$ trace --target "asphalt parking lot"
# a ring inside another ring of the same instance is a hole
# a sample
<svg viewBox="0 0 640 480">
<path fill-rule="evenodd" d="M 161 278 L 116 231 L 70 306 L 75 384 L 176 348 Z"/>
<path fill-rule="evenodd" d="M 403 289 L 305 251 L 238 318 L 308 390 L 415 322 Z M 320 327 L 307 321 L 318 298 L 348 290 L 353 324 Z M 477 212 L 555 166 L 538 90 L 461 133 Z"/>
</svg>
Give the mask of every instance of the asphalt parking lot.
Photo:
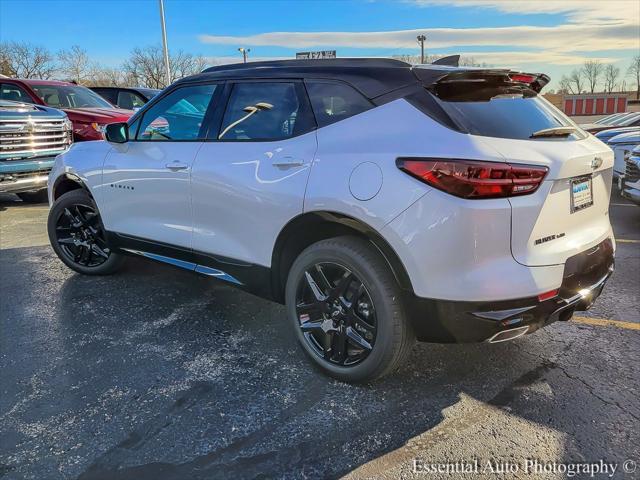
<svg viewBox="0 0 640 480">
<path fill-rule="evenodd" d="M 12 196 L 0 196 L 0 282 L 1 288 L 0 345 L 0 479 L 110 479 L 323 478 L 479 478 L 475 475 L 454 475 L 420 472 L 420 464 L 473 460 L 520 466 L 500 478 L 567 478 L 562 472 L 526 474 L 523 461 L 576 463 L 604 461 L 618 465 L 613 478 L 640 478 L 640 470 L 622 472 L 626 459 L 640 463 L 640 209 L 614 196 L 610 212 L 617 238 L 617 270 L 594 308 L 567 323 L 558 323 L 517 341 L 490 345 L 416 345 L 408 365 L 392 377 L 370 386 L 352 386 L 330 380 L 311 368 L 288 329 L 283 308 L 211 280 L 148 261 L 131 259 L 123 272 L 111 277 L 93 278 L 76 275 L 59 262 L 49 246 L 45 231 L 46 205 L 27 206 Z"/>
</svg>

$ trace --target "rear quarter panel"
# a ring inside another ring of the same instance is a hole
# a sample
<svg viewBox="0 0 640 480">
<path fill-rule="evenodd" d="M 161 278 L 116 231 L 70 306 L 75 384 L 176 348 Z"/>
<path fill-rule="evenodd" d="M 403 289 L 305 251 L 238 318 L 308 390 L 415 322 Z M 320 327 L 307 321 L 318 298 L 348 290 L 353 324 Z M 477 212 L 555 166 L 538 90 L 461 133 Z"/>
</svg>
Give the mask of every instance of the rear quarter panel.
<svg viewBox="0 0 640 480">
<path fill-rule="evenodd" d="M 306 192 L 304 212 L 323 211 L 336 212 L 356 218 L 379 231 L 403 211 L 432 189 L 396 168 L 396 158 L 401 157 L 434 157 L 465 158 L 504 161 L 503 157 L 477 137 L 459 133 L 438 124 L 403 99 L 399 99 L 344 120 L 319 129 L 317 133 L 318 150 L 311 172 Z M 370 185 L 359 185 L 358 182 L 376 182 L 370 175 L 352 175 L 357 166 L 367 162 L 377 165 L 381 173 L 381 184 L 374 197 L 361 201 L 352 194 L 352 190 L 367 190 Z"/>
</svg>

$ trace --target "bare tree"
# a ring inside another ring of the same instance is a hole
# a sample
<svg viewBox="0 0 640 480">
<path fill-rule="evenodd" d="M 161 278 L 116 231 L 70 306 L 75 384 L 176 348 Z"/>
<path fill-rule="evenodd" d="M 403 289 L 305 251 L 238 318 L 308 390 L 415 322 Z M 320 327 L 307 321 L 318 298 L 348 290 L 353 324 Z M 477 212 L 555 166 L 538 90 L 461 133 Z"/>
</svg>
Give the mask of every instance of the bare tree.
<svg viewBox="0 0 640 480">
<path fill-rule="evenodd" d="M 582 69 L 584 75 L 586 79 L 590 89 L 590 93 L 594 93 L 597 87 L 598 81 L 600 76 L 603 72 L 604 68 L 603 64 L 598 60 L 589 60 L 584 62 Z"/>
<path fill-rule="evenodd" d="M 403 55 L 396 55 L 392 56 L 392 58 L 403 61 L 410 64 L 415 65 L 419 64 L 421 59 L 419 55 L 401 54 Z M 462 56 L 459 61 L 459 65 L 462 66 L 485 67 L 488 66 L 485 62 L 481 63 L 476 61 L 475 57 L 470 57 Z M 428 64 L 432 63 L 441 58 L 445 57 L 447 55 L 425 55 L 425 63 Z"/>
<path fill-rule="evenodd" d="M 391 58 L 395 59 L 408 63 L 412 65 L 416 65 L 420 63 L 420 57 L 415 55 L 405 54 L 401 54 L 403 55 L 395 55 Z M 429 63 L 428 61 L 427 59 L 427 63 Z"/>
<path fill-rule="evenodd" d="M 196 56 L 179 50 L 178 52 L 170 56 L 170 66 L 172 78 L 174 80 L 198 73 L 202 72 L 208 65 L 207 60 L 201 56 Z"/>
<path fill-rule="evenodd" d="M 573 94 L 575 93 L 573 88 L 572 81 L 570 78 L 565 75 L 563 75 L 559 82 L 559 88 L 558 93 Z"/>
<path fill-rule="evenodd" d="M 0 45 L 0 75 L 9 76 L 15 76 L 15 72 L 13 69 L 11 60 L 10 56 L 9 45 L 7 42 L 2 42 Z"/>
<path fill-rule="evenodd" d="M 158 46 L 149 46 L 144 48 L 135 48 L 131 53 L 130 57 L 123 65 L 123 73 L 129 77 L 134 84 L 151 88 L 163 88 L 167 86 L 162 49 Z M 207 64 L 206 58 L 199 56 L 195 56 L 181 50 L 170 55 L 170 68 L 172 80 L 176 80 L 186 76 L 201 72 Z"/>
<path fill-rule="evenodd" d="M 3 42 L 0 47 L 2 67 L 3 71 L 8 71 L 10 76 L 25 78 L 33 78 L 48 79 L 54 74 L 56 67 L 53 54 L 45 47 L 22 42 Z"/>
<path fill-rule="evenodd" d="M 126 84 L 123 73 L 119 69 L 115 68 L 101 67 L 95 64 L 90 71 L 88 83 L 92 86 L 126 86 Z"/>
<path fill-rule="evenodd" d="M 627 71 L 627 75 L 631 75 L 635 79 L 636 89 L 636 100 L 640 99 L 640 55 L 636 55 L 633 59 Z"/>
<path fill-rule="evenodd" d="M 620 69 L 612 64 L 607 64 L 604 70 L 605 92 L 610 93 L 615 89 L 617 80 L 620 74 Z"/>
<path fill-rule="evenodd" d="M 59 67 L 60 72 L 65 76 L 65 79 L 74 81 L 78 83 L 85 83 L 90 79 L 92 67 L 91 66 L 89 57 L 86 51 L 76 44 L 67 50 L 62 50 L 58 53 Z"/>
<path fill-rule="evenodd" d="M 576 93 L 577 94 L 582 93 L 583 89 L 583 73 L 581 69 L 575 69 L 570 73 L 569 77 L 570 85 L 574 88 L 571 88 L 572 93 Z"/>
</svg>

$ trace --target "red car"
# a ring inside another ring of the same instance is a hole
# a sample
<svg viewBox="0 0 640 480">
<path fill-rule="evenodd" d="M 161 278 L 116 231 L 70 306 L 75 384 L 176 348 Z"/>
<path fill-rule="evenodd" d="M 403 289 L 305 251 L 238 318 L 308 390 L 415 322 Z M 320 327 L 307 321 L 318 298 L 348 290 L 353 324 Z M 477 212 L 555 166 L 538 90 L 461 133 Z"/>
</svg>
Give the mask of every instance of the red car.
<svg viewBox="0 0 640 480">
<path fill-rule="evenodd" d="M 75 141 L 94 140 L 101 140 L 104 127 L 110 123 L 125 122 L 134 112 L 130 110 L 118 109 L 94 92 L 85 87 L 71 83 L 59 81 L 0 78 L 0 99 L 43 105 L 63 110 L 72 122 Z"/>
</svg>

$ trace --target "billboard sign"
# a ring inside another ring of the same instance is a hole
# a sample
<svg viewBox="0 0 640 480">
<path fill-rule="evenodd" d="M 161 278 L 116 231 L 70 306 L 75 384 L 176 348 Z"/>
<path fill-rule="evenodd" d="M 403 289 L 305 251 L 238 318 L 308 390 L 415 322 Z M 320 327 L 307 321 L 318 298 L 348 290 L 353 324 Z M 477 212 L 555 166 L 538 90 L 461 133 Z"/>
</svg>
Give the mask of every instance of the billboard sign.
<svg viewBox="0 0 640 480">
<path fill-rule="evenodd" d="M 305 52 L 300 52 L 296 53 L 296 59 L 323 59 L 336 58 L 336 50 L 327 50 L 323 51 Z"/>
</svg>

